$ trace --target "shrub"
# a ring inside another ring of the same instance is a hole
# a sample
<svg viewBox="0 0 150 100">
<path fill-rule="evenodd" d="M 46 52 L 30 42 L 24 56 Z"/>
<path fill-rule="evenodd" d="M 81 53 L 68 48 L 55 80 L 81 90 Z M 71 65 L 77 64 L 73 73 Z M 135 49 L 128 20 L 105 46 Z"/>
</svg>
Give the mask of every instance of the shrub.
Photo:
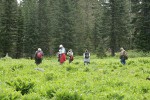
<svg viewBox="0 0 150 100">
<path fill-rule="evenodd" d="M 6 88 L 1 88 L 0 91 L 0 100 L 18 100 L 22 97 L 21 96 L 20 92 L 17 92 L 10 88 L 8 88 L 4 87 Z"/>
<path fill-rule="evenodd" d="M 99 44 L 96 50 L 96 54 L 98 58 L 102 58 L 106 57 L 106 52 L 105 54 L 104 46 Z"/>
<path fill-rule="evenodd" d="M 22 98 L 22 100 L 41 100 L 40 95 L 36 93 L 31 93 L 27 95 L 24 95 Z"/>
<path fill-rule="evenodd" d="M 71 92 L 62 91 L 61 92 L 57 92 L 56 95 L 56 100 L 83 100 L 82 96 L 80 95 L 76 92 L 70 91 Z"/>
<path fill-rule="evenodd" d="M 53 78 L 57 78 L 54 73 L 46 73 L 45 77 L 46 75 L 46 80 L 49 81 L 55 79 Z"/>
<path fill-rule="evenodd" d="M 130 61 L 132 60 L 128 61 L 128 63 L 126 64 L 131 65 L 135 63 L 135 61 Z"/>
<path fill-rule="evenodd" d="M 10 68 L 14 71 L 17 69 L 21 69 L 25 66 L 22 64 L 17 64 L 15 65 L 14 65 Z"/>
<path fill-rule="evenodd" d="M 50 99 L 53 98 L 56 92 L 56 90 L 52 88 L 46 91 L 47 95 Z"/>
<path fill-rule="evenodd" d="M 104 69 L 103 72 L 103 74 L 108 74 L 109 73 L 107 69 Z"/>
<path fill-rule="evenodd" d="M 116 93 L 111 94 L 113 93 L 111 93 L 107 95 L 107 98 L 110 100 L 123 100 L 124 99 L 124 95 Z"/>
<path fill-rule="evenodd" d="M 84 72 L 89 72 L 90 70 L 87 66 L 84 70 Z"/>
<path fill-rule="evenodd" d="M 11 60 L 12 60 L 12 58 L 8 56 L 4 57 L 0 59 L 4 61 Z"/>
<path fill-rule="evenodd" d="M 78 62 L 73 63 L 76 65 L 77 65 L 80 63 Z"/>
<path fill-rule="evenodd" d="M 150 63 L 150 60 L 148 59 L 139 59 L 136 61 L 139 61 L 137 62 L 143 66 L 144 64 L 145 68 L 147 64 L 147 68 Z"/>
<path fill-rule="evenodd" d="M 87 66 L 83 66 L 83 57 L 79 57 L 79 59 L 75 59 L 75 62 L 70 64 L 66 62 L 65 64 L 59 65 L 56 58 L 50 61 L 44 59 L 43 63 L 38 66 L 38 67 L 46 70 L 42 73 L 33 69 L 37 68 L 36 64 L 34 64 L 34 60 L 16 59 L 8 60 L 6 61 L 0 60 L 0 100 L 84 100 L 123 100 L 121 99 L 128 100 L 149 100 L 150 96 L 150 86 L 149 82 L 150 72 L 149 66 L 150 62 L 149 57 L 132 58 L 128 60 L 125 66 L 120 63 L 118 58 L 97 59 L 97 57 L 92 55 L 91 64 Z M 12 72 L 13 68 L 16 71 Z M 78 92 L 73 91 L 78 89 Z M 77 62 L 79 64 L 74 64 Z M 79 94 L 82 93 L 82 96 Z"/>
<path fill-rule="evenodd" d="M 150 53 L 141 51 L 133 50 L 129 50 L 128 52 L 128 56 L 131 58 L 140 57 L 150 57 Z"/>
<path fill-rule="evenodd" d="M 22 95 L 29 93 L 29 90 L 33 88 L 34 86 L 34 82 L 31 82 L 31 80 L 26 78 L 17 78 L 12 81 L 8 82 L 6 82 L 6 83 L 11 86 L 15 88 L 16 91 L 20 91 Z"/>
<path fill-rule="evenodd" d="M 77 71 L 78 69 L 73 66 L 67 66 L 66 69 L 66 71 Z"/>
<path fill-rule="evenodd" d="M 141 87 L 141 93 L 146 94 L 144 93 L 149 93 L 150 89 L 150 88 L 145 86 L 146 87 L 142 86 Z"/>
</svg>

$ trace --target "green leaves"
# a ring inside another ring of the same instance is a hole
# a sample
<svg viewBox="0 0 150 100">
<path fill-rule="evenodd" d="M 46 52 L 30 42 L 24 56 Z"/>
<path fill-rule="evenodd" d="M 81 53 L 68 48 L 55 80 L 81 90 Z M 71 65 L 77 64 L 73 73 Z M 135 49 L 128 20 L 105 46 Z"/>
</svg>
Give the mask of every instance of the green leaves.
<svg viewBox="0 0 150 100">
<path fill-rule="evenodd" d="M 134 15 L 132 20 L 134 29 L 134 39 L 135 39 L 134 41 L 136 45 L 136 49 L 137 47 L 138 49 L 143 51 L 146 52 L 150 51 L 149 41 L 150 35 L 150 31 L 149 27 L 150 23 L 149 24 L 150 18 L 149 20 L 150 12 L 149 14 L 150 10 L 150 1 L 146 0 L 140 1 L 134 1 L 132 0 L 132 10 Z"/>
<path fill-rule="evenodd" d="M 1 9 L 2 7 L 1 12 L 2 12 L 1 14 L 0 21 L 1 19 L 0 24 L 0 38 L 1 46 L 0 50 L 2 53 L 2 55 L 0 55 L 1 56 L 5 56 L 6 54 L 7 53 L 12 56 L 16 55 L 15 54 L 11 52 L 13 51 L 12 49 L 15 45 L 12 43 L 16 43 L 17 26 L 17 4 L 16 0 L 8 0 L 6 1 L 1 1 L 2 5 L 1 3 Z"/>
<path fill-rule="evenodd" d="M 28 93 L 29 93 L 30 90 L 33 89 L 34 85 L 34 82 L 31 81 L 31 79 L 24 77 L 20 77 L 16 78 L 9 82 L 7 82 L 5 83 L 15 88 L 16 91 L 20 91 L 22 95 L 24 95 Z"/>
<path fill-rule="evenodd" d="M 88 66 L 84 66 L 82 57 L 77 56 L 73 63 L 65 62 L 62 66 L 57 62 L 57 58 L 49 59 L 48 60 L 44 59 L 42 64 L 37 67 L 41 68 L 42 68 L 46 71 L 42 72 L 35 70 L 36 66 L 33 60 L 22 59 L 18 60 L 12 59 L 0 60 L 0 97 L 4 99 L 15 99 L 30 100 L 35 99 L 39 100 L 43 99 L 47 100 L 51 99 L 58 100 L 88 100 L 86 99 L 93 100 L 91 99 L 98 100 L 100 99 L 105 100 L 111 100 L 118 99 L 116 100 L 129 99 L 144 99 L 142 98 L 148 99 L 149 97 L 150 88 L 149 81 L 145 78 L 149 77 L 150 71 L 149 69 L 150 61 L 148 57 L 142 58 L 143 57 L 135 58 L 130 58 L 127 62 L 125 66 L 120 63 L 119 58 L 115 58 L 97 59 L 96 56 L 91 56 L 91 62 Z"/>
<path fill-rule="evenodd" d="M 66 92 L 68 91 L 61 91 L 57 93 L 56 96 L 56 100 L 84 100 L 81 95 L 80 96 L 77 92 L 71 91 Z"/>
</svg>

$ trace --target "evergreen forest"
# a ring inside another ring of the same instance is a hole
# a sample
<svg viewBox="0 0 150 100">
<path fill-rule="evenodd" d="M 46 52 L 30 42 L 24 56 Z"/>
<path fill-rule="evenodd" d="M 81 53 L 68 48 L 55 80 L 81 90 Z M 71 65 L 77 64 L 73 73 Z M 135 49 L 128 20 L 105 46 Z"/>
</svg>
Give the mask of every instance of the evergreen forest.
<svg viewBox="0 0 150 100">
<path fill-rule="evenodd" d="M 144 52 L 149 52 L 150 50 L 150 0 L 0 0 L 0 57 L 3 57 L 7 54 L 14 58 L 19 58 L 32 57 L 39 46 L 43 51 L 45 55 L 49 55 L 50 53 L 54 55 L 58 50 L 60 44 L 63 44 L 66 50 L 73 49 L 75 55 L 79 55 L 83 54 L 84 50 L 87 49 L 94 54 L 100 57 L 106 56 L 105 52 L 111 49 L 111 56 L 115 56 L 115 52 L 118 52 L 121 46 L 127 50 L 136 50 Z"/>
</svg>

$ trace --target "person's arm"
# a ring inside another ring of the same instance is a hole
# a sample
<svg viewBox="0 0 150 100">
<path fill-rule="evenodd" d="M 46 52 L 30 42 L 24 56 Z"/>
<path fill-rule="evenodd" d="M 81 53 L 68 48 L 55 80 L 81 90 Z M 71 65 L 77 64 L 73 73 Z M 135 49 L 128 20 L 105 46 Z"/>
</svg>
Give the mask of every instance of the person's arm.
<svg viewBox="0 0 150 100">
<path fill-rule="evenodd" d="M 120 56 L 122 56 L 124 51 L 121 51 L 120 54 Z"/>
<path fill-rule="evenodd" d="M 35 59 L 36 58 L 37 50 L 34 55 Z"/>
<path fill-rule="evenodd" d="M 68 50 L 67 55 L 69 55 L 69 51 Z"/>
<path fill-rule="evenodd" d="M 60 53 L 66 53 L 65 48 L 62 48 L 61 50 L 62 52 Z"/>
<path fill-rule="evenodd" d="M 125 54 L 124 55 L 125 51 L 125 50 L 122 50 L 120 53 L 120 60 Z"/>
<path fill-rule="evenodd" d="M 59 54 L 62 54 L 62 50 L 60 48 L 59 50 Z"/>
</svg>

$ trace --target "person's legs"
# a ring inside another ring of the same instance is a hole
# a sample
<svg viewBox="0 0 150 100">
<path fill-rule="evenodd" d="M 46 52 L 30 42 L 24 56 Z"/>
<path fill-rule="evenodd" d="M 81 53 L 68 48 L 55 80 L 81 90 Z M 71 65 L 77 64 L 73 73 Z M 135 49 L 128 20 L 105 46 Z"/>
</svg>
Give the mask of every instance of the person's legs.
<svg viewBox="0 0 150 100">
<path fill-rule="evenodd" d="M 91 63 L 90 62 L 84 61 L 84 65 L 87 64 L 87 65 Z"/>
<path fill-rule="evenodd" d="M 88 62 L 84 61 L 84 65 Z"/>
<path fill-rule="evenodd" d="M 38 64 L 42 63 L 42 59 L 38 59 Z"/>
<path fill-rule="evenodd" d="M 124 59 L 123 63 L 124 61 L 124 66 L 126 64 L 126 60 Z"/>
<path fill-rule="evenodd" d="M 36 66 L 37 65 L 39 65 L 42 61 L 42 59 L 35 59 Z"/>
<path fill-rule="evenodd" d="M 121 62 L 124 66 L 126 64 L 125 59 L 126 58 L 121 58 Z"/>
<path fill-rule="evenodd" d="M 63 53 L 60 57 L 60 64 L 63 64 L 66 60 L 66 55 L 64 54 Z"/>
<path fill-rule="evenodd" d="M 35 58 L 35 64 L 38 65 L 38 60 L 39 59 Z"/>
<path fill-rule="evenodd" d="M 70 56 L 69 58 L 69 62 L 70 64 L 73 60 L 73 56 Z"/>
<path fill-rule="evenodd" d="M 69 57 L 69 65 L 71 63 L 71 59 Z"/>
<path fill-rule="evenodd" d="M 64 61 L 62 55 L 60 57 L 59 63 L 60 61 L 60 64 L 63 64 Z"/>
</svg>

